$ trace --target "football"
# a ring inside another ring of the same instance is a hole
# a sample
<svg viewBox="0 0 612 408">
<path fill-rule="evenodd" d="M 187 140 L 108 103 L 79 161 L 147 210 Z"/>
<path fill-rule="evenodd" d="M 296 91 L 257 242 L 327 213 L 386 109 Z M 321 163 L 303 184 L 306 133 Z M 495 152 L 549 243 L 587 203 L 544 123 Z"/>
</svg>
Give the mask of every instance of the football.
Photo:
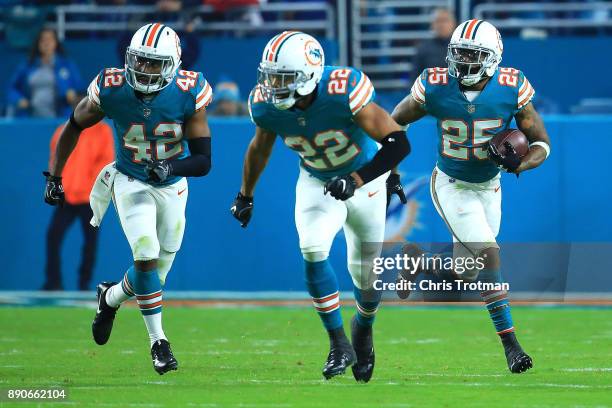
<svg viewBox="0 0 612 408">
<path fill-rule="evenodd" d="M 505 155 L 507 149 L 505 145 L 507 141 L 512 145 L 514 149 L 521 159 L 526 156 L 529 151 L 529 143 L 527 138 L 524 133 L 517 129 L 506 129 L 496 134 L 490 141 L 498 150 L 501 155 Z"/>
</svg>

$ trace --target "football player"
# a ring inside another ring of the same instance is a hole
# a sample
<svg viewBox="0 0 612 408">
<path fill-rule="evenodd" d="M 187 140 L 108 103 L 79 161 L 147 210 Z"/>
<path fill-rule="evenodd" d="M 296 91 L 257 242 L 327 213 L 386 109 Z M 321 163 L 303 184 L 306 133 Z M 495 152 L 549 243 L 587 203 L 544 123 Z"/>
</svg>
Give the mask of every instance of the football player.
<svg viewBox="0 0 612 408">
<path fill-rule="evenodd" d="M 209 172 L 211 165 L 211 143 L 205 108 L 212 100 L 212 89 L 200 72 L 180 70 L 181 50 L 179 38 L 173 29 L 160 23 L 143 25 L 134 35 L 126 52 L 124 69 L 108 68 L 101 71 L 89 85 L 87 97 L 78 104 L 66 125 L 57 145 L 56 160 L 46 174 L 45 201 L 52 205 L 61 205 L 64 199 L 61 174 L 82 130 L 108 117 L 114 122 L 117 151 L 115 165 L 116 171 L 111 188 L 112 196 L 122 227 L 131 247 L 134 262 L 125 274 L 121 282 L 103 282 L 97 286 L 98 308 L 92 327 L 95 343 L 102 345 L 108 341 L 117 309 L 124 302 L 135 295 L 148 331 L 154 368 L 160 374 L 177 369 L 178 365 L 162 327 L 162 286 L 182 241 L 185 225 L 185 207 L 188 194 L 186 176 L 204 176 Z M 107 183 L 108 176 L 96 182 Z"/>
<path fill-rule="evenodd" d="M 392 115 L 399 124 L 407 125 L 428 114 L 436 118 L 439 138 L 439 157 L 431 178 L 431 193 L 435 207 L 447 225 L 455 242 L 453 256 L 461 255 L 482 256 L 486 259 L 485 269 L 479 273 L 465 274 L 462 278 L 501 283 L 499 247 L 496 241 L 501 219 L 501 200 L 500 169 L 517 174 L 540 166 L 550 154 L 550 141 L 542 121 L 532 103 L 535 90 L 522 72 L 512 68 L 500 68 L 503 48 L 501 36 L 496 28 L 486 21 L 470 20 L 458 25 L 451 38 L 447 58 L 448 68 L 428 68 L 416 80 L 409 95 L 396 107 Z M 532 359 L 524 352 L 516 338 L 506 291 L 482 291 L 481 295 L 503 345 L 509 369 L 516 374 L 532 368 Z M 513 149 L 503 156 L 495 149 L 489 149 L 488 141 L 494 134 L 508 128 L 513 118 L 530 143 L 529 153 L 521 160 Z"/>
<path fill-rule="evenodd" d="M 265 167 L 277 136 L 300 156 L 300 170 L 296 188 L 295 218 L 305 270 L 306 285 L 330 339 L 330 351 L 322 371 L 326 379 L 343 373 L 351 365 L 356 380 L 367 382 L 371 378 L 375 359 L 372 336 L 372 326 L 380 299 L 380 293 L 373 292 L 371 275 L 372 258 L 380 254 L 380 245 L 362 245 L 362 243 L 381 243 L 384 238 L 386 195 L 386 180 L 390 171 L 411 151 L 406 135 L 387 113 L 374 102 L 375 91 L 368 77 L 360 71 L 349 67 L 325 66 L 323 48 L 313 36 L 295 31 L 287 31 L 274 36 L 265 47 L 258 71 L 258 83 L 249 96 L 249 111 L 256 128 L 244 161 L 242 185 L 230 211 L 246 227 L 252 215 L 255 185 Z M 333 239 L 342 227 L 346 236 L 348 269 L 353 280 L 357 311 L 351 323 L 352 347 L 345 335 L 341 316 L 337 278 L 328 259 Z M 389 188 L 396 194 L 400 189 L 398 176 Z"/>
</svg>

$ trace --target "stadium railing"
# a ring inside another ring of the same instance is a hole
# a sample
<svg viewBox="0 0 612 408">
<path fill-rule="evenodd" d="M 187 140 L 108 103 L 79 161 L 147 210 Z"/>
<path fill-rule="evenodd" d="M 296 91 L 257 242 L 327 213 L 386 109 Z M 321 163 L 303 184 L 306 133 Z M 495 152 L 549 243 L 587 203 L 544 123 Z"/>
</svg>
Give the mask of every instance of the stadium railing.
<svg viewBox="0 0 612 408">
<path fill-rule="evenodd" d="M 197 32 L 213 34 L 217 33 L 266 32 L 292 29 L 305 30 L 331 38 L 335 37 L 335 12 L 333 7 L 327 3 L 317 2 L 308 2 L 286 3 L 267 3 L 259 6 L 258 11 L 263 15 L 263 24 L 254 25 L 246 21 L 207 21 L 203 24 L 196 24 L 194 28 Z M 68 33 L 88 32 L 89 33 L 133 30 L 140 26 L 140 22 L 131 22 L 129 17 L 156 13 L 156 6 L 119 6 L 75 5 L 58 6 L 54 10 L 55 20 L 53 27 L 57 29 L 60 39 L 64 39 Z M 188 9 L 195 17 L 211 17 L 218 13 L 212 6 L 203 6 Z M 285 19 L 285 13 L 312 13 L 313 18 L 295 19 Z M 112 21 L 112 16 L 120 17 L 127 16 L 126 20 Z M 178 22 L 176 28 L 180 30 L 185 26 L 184 22 Z M 91 21 L 78 21 L 85 16 Z M 323 18 L 316 17 L 320 12 Z"/>
<path fill-rule="evenodd" d="M 411 58 L 416 54 L 416 41 L 432 38 L 433 34 L 430 30 L 431 11 L 438 7 L 454 8 L 454 0 L 351 0 L 352 36 L 352 65 L 362 68 L 372 79 L 377 89 L 407 89 L 410 85 L 406 74 L 412 70 Z"/>
<path fill-rule="evenodd" d="M 601 28 L 612 27 L 612 2 L 549 2 L 545 3 L 537 2 L 511 3 L 491 3 L 476 5 L 473 11 L 474 18 L 485 19 L 500 29 L 511 30 L 540 29 L 559 29 L 568 28 L 572 29 L 583 28 Z"/>
</svg>

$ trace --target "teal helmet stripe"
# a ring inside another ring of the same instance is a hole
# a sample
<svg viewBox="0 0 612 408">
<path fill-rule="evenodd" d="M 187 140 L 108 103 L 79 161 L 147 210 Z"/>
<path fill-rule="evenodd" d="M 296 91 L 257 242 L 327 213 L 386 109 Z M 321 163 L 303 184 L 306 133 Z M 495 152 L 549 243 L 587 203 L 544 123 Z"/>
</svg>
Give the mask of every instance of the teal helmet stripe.
<svg viewBox="0 0 612 408">
<path fill-rule="evenodd" d="M 265 56 L 264 56 L 263 60 L 266 61 L 268 60 L 268 57 L 271 49 L 271 45 L 275 42 L 274 41 L 283 33 L 279 34 L 278 34 L 271 39 L 268 44 L 270 44 L 270 46 L 268 47 L 267 47 Z"/>
<path fill-rule="evenodd" d="M 145 33 L 143 37 L 141 45 L 144 46 L 148 35 L 150 30 L 153 25 L 154 24 L 149 24 Z"/>
<path fill-rule="evenodd" d="M 156 36 L 153 47 L 156 48 L 157 48 L 158 43 L 161 36 L 161 35 L 166 27 L 166 26 L 162 24 Z"/>
<path fill-rule="evenodd" d="M 473 31 L 471 38 L 473 41 L 476 37 L 476 34 L 480 26 L 483 22 L 483 20 L 480 20 L 476 25 Z"/>
<path fill-rule="evenodd" d="M 469 20 L 464 23 L 463 28 L 461 32 L 460 38 L 464 38 L 463 37 L 467 28 L 467 25 L 468 27 L 470 21 Z"/>
<path fill-rule="evenodd" d="M 299 32 L 294 32 L 285 38 L 279 45 L 276 51 L 275 55 L 274 62 L 277 62 L 282 46 L 292 37 L 298 34 L 302 34 Z"/>
</svg>

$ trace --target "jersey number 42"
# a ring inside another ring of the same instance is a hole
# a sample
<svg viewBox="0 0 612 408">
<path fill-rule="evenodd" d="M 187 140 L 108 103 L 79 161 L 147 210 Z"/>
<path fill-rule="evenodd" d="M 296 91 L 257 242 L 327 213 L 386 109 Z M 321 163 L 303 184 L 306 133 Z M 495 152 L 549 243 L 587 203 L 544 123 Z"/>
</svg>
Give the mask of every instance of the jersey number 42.
<svg viewBox="0 0 612 408">
<path fill-rule="evenodd" d="M 144 123 L 137 123 L 131 125 L 127 132 L 123 135 L 123 144 L 125 148 L 133 152 L 132 161 L 138 163 L 142 162 L 143 159 L 152 159 L 165 160 L 170 159 L 182 153 L 183 147 L 180 143 L 183 136 L 182 127 L 181 123 L 161 123 L 156 126 L 153 131 L 153 135 L 162 138 L 153 141 L 146 138 L 145 127 Z"/>
</svg>

